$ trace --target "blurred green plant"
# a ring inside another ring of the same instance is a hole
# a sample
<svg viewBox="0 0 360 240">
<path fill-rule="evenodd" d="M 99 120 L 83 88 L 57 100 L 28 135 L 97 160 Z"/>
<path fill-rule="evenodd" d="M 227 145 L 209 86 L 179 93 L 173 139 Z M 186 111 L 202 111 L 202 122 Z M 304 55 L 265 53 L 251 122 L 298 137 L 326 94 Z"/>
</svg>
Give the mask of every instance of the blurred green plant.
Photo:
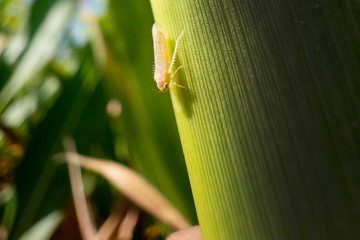
<svg viewBox="0 0 360 240">
<path fill-rule="evenodd" d="M 358 78 L 360 74 L 359 5 L 353 1 L 329 0 L 307 1 L 222 0 L 204 1 L 138 0 L 126 1 L 108 0 L 1 0 L 0 5 L 0 212 L 1 219 L 0 238 L 19 239 L 76 239 L 81 236 L 74 217 L 78 206 L 72 204 L 69 178 L 64 162 L 57 157 L 64 151 L 61 140 L 70 135 L 76 143 L 78 152 L 87 160 L 112 159 L 119 162 L 110 169 L 131 167 L 145 178 L 139 177 L 134 170 L 131 175 L 148 187 L 180 217 L 181 228 L 197 221 L 189 182 L 182 152 L 183 147 L 204 239 L 360 239 L 359 184 L 360 88 Z M 134 239 L 162 239 L 170 230 L 157 223 L 158 219 L 140 212 L 124 199 L 133 193 L 123 195 L 94 173 L 85 171 L 83 176 L 85 192 L 96 223 L 120 229 L 127 217 L 132 216 L 131 231 Z M 176 119 L 167 93 L 159 93 L 154 83 L 151 68 L 153 60 L 151 29 L 153 22 L 151 7 L 157 23 L 164 32 L 170 50 L 179 34 L 184 31 L 177 63 L 185 66 L 175 77 L 175 81 L 187 89 L 171 87 L 171 97 Z M 118 189 L 129 190 L 95 167 L 87 167 L 113 182 Z M 143 194 L 149 190 L 139 190 L 139 195 L 132 200 L 142 206 Z M 157 206 L 144 204 L 150 213 Z M 160 219 L 165 215 L 152 212 Z M 181 147 L 177 127 L 181 138 Z"/>
<path fill-rule="evenodd" d="M 76 142 L 80 153 L 96 157 L 113 159 L 134 168 L 153 184 L 194 224 L 196 219 L 191 192 L 175 122 L 168 96 L 156 92 L 152 80 L 152 48 L 150 30 L 153 21 L 149 3 L 141 1 L 122 2 L 110 1 L 35 0 L 31 1 L 0 1 L 0 68 L 0 154 L 1 190 L 0 198 L 2 222 L 0 232 L 8 235 L 10 239 L 44 239 L 55 238 L 67 221 L 71 221 L 71 199 L 69 177 L 64 164 L 53 158 L 56 154 L 63 151 L 62 140 L 65 136 L 72 136 Z M 122 200 L 120 194 L 93 173 L 84 172 L 86 194 L 94 209 L 96 222 L 104 221 Z M 157 222 L 143 213 L 134 238 L 149 237 L 147 229 Z M 168 228 L 160 228 L 151 238 L 163 236 L 169 232 Z M 78 231 L 76 225 L 70 228 L 69 234 Z"/>
</svg>

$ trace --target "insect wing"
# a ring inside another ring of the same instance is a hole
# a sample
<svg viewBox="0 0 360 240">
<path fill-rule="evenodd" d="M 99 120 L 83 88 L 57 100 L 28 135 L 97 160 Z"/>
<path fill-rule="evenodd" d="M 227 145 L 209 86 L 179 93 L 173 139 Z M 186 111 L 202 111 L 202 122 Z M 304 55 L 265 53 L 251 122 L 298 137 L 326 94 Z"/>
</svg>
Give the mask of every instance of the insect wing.
<svg viewBox="0 0 360 240">
<path fill-rule="evenodd" d="M 169 55 L 166 43 L 166 40 L 164 35 L 159 28 L 155 22 L 152 28 L 152 33 L 154 48 L 154 55 L 155 65 L 154 74 L 154 78 L 156 82 L 161 81 L 161 79 L 163 79 L 167 72 L 169 63 Z"/>
</svg>

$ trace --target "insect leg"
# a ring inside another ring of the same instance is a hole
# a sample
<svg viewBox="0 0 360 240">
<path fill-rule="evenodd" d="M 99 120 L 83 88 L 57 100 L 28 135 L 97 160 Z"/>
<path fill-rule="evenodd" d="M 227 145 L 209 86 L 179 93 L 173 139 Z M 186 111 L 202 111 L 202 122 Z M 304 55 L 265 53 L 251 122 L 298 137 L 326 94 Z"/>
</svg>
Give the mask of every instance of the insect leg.
<svg viewBox="0 0 360 240">
<path fill-rule="evenodd" d="M 178 67 L 171 75 L 170 79 L 174 79 L 173 78 L 180 69 L 183 68 L 183 65 L 182 65 Z"/>
<path fill-rule="evenodd" d="M 168 72 L 171 73 L 171 71 L 175 63 L 176 57 L 178 51 L 180 39 L 181 39 L 184 33 L 184 31 L 182 31 L 177 39 L 175 43 L 175 46 L 171 61 L 169 67 Z M 178 70 L 177 68 L 176 72 Z"/>
<path fill-rule="evenodd" d="M 170 77 L 171 80 L 173 80 L 173 78 L 178 71 L 182 68 L 183 68 L 183 65 L 182 65 L 176 69 L 172 74 Z M 171 81 L 171 84 L 173 84 L 178 87 L 185 89 L 188 89 L 184 86 L 179 84 L 174 81 Z"/>
<path fill-rule="evenodd" d="M 188 89 L 184 86 L 179 84 L 174 81 L 172 81 L 171 84 L 172 84 L 183 89 L 187 89 L 186 90 Z"/>
</svg>

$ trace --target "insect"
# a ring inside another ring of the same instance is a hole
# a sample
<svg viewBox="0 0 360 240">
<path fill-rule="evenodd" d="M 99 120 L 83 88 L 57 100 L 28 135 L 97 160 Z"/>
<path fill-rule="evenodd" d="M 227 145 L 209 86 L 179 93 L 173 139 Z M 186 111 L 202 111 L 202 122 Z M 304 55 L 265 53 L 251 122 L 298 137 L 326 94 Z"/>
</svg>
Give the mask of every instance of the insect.
<svg viewBox="0 0 360 240">
<path fill-rule="evenodd" d="M 184 88 L 186 88 L 172 81 L 174 76 L 180 68 L 184 67 L 182 66 L 178 67 L 173 73 L 172 69 L 174 66 L 179 46 L 179 42 L 183 34 L 183 30 L 177 39 L 175 43 L 175 47 L 171 59 L 170 58 L 169 51 L 166 44 L 166 40 L 165 36 L 156 23 L 154 23 L 152 29 L 152 33 L 154 48 L 154 58 L 155 62 L 154 71 L 154 79 L 156 83 L 159 90 L 163 92 L 167 90 L 170 84 L 172 83 L 177 86 Z"/>
</svg>

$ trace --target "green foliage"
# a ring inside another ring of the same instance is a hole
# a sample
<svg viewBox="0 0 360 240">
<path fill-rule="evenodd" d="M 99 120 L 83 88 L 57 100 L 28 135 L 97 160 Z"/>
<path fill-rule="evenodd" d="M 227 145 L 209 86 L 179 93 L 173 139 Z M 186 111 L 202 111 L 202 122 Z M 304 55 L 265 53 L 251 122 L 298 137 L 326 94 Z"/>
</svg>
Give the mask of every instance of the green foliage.
<svg viewBox="0 0 360 240">
<path fill-rule="evenodd" d="M 337 0 L 333 1 L 245 1 L 192 1 L 151 0 L 156 22 L 160 25 L 170 41 L 174 41 L 180 32 L 184 31 L 179 53 L 180 59 L 185 68 L 175 81 L 187 86 L 188 91 L 178 88 L 173 89 L 172 98 L 190 178 L 202 233 L 206 240 L 237 239 L 355 239 L 360 237 L 359 186 L 360 168 L 359 113 L 360 99 L 359 76 L 360 72 L 359 7 L 353 2 Z"/>
<path fill-rule="evenodd" d="M 59 153 L 63 151 L 62 140 L 67 136 L 73 137 L 81 154 L 120 161 L 136 169 L 151 182 L 174 203 L 179 210 L 195 223 L 196 217 L 179 139 L 169 97 L 152 90 L 155 86 L 152 80 L 152 48 L 150 32 L 152 20 L 149 4 L 140 1 L 126 2 L 110 1 L 108 11 L 96 19 L 97 8 L 92 9 L 87 1 L 83 6 L 77 2 L 65 0 L 52 1 L 36 0 L 29 3 L 2 3 L 0 7 L 5 9 L 13 4 L 21 4 L 25 12 L 22 18 L 17 18 L 19 27 L 11 30 L 1 28 L 0 35 L 7 41 L 1 42 L 0 101 L 1 122 L 0 141 L 0 162 L 4 168 L 0 172 L 7 181 L 2 183 L 1 193 L 15 188 L 15 194 L 11 198 L 0 196 L 1 204 L 2 227 L 8 231 L 11 239 L 17 239 L 22 236 L 28 239 L 41 233 L 45 240 L 53 234 L 44 228 L 55 230 L 54 226 L 67 216 L 71 199 L 69 179 L 65 164 L 59 158 Z M 90 200 L 94 205 L 96 221 L 103 221 L 118 203 L 121 198 L 111 187 L 98 177 L 85 172 L 85 184 Z M 120 116 L 111 116 L 107 111 L 109 100 L 116 100 L 121 106 Z M 142 238 L 146 233 L 145 228 L 157 220 L 147 218 L 146 222 L 136 235 Z M 86 10 L 94 18 L 94 22 L 88 21 L 82 14 Z M 102 61 L 99 55 L 104 49 L 109 61 Z M 98 36 L 92 33 L 94 26 L 100 27 Z M 96 42 L 100 36 L 102 49 L 97 48 Z M 137 16 L 136 29 L 132 25 L 134 16 Z M 164 235 L 169 230 L 161 230 L 157 235 Z M 1 15 L 1 20 L 6 22 L 7 16 Z M 15 44 L 15 39 L 21 39 L 20 44 Z"/>
<path fill-rule="evenodd" d="M 113 51 L 115 63 L 126 73 L 117 81 L 123 81 L 119 83 L 112 81 L 105 82 L 108 90 L 113 91 L 113 96 L 122 96 L 121 101 L 124 111 L 124 122 L 123 131 L 127 138 L 130 155 L 130 160 L 150 180 L 166 194 L 178 207 L 184 211 L 189 218 L 195 221 L 195 217 L 191 194 L 184 163 L 174 118 L 168 96 L 155 90 L 151 67 L 153 65 L 151 31 L 152 20 L 150 13 L 137 6 L 141 6 L 141 1 L 134 1 L 130 3 L 125 1 L 111 1 L 109 9 L 109 18 L 104 19 L 104 25 L 111 30 L 111 34 L 116 34 L 117 38 L 110 38 L 107 31 L 106 36 L 109 41 L 109 46 Z M 138 19 L 139 23 L 136 28 L 128 24 L 129 19 Z M 128 9 L 122 14 L 117 14 L 117 9 Z M 111 75 L 111 69 L 107 72 Z M 118 77 L 116 73 L 112 75 Z"/>
<path fill-rule="evenodd" d="M 86 62 L 92 57 L 85 53 L 84 59 L 78 72 L 64 87 L 61 94 L 46 115 L 46 116 L 39 124 L 32 134 L 31 140 L 28 144 L 26 153 L 19 166 L 17 166 L 15 182 L 17 190 L 17 196 L 18 200 L 17 209 L 17 217 L 14 224 L 13 237 L 16 239 L 28 228 L 51 210 L 55 209 L 68 201 L 69 196 L 69 190 L 68 177 L 64 165 L 60 166 L 52 157 L 53 154 L 61 151 L 61 147 L 62 137 L 73 133 L 77 126 L 82 113 L 97 83 L 98 78 L 94 78 L 94 75 L 90 68 L 91 64 Z"/>
<path fill-rule="evenodd" d="M 56 236 L 71 239 L 79 231 L 74 223 L 69 178 L 63 159 L 63 139 L 70 136 L 74 139 L 80 154 L 100 158 L 108 158 L 133 168 L 154 185 L 195 225 L 197 220 L 182 150 L 185 156 L 202 232 L 206 240 L 265 239 L 360 239 L 359 189 L 360 107 L 360 76 L 359 5 L 353 1 L 330 0 L 316 1 L 215 0 L 211 1 L 193 0 L 174 1 L 166 0 L 99 1 L 49 0 L 20 1 L 4 0 L 0 3 L 0 196 L 0 239 L 7 232 L 10 239 L 48 239 Z M 184 31 L 176 66 L 184 65 L 172 80 L 187 88 L 170 87 L 172 106 L 168 94 L 157 91 L 152 77 L 153 53 L 151 35 L 153 20 L 151 8 L 171 51 L 179 34 Z M 109 214 L 129 206 L 121 195 L 94 173 L 84 172 L 85 189 L 97 223 L 102 223 Z M 156 224 L 156 219 L 143 215 L 134 235 L 135 239 L 152 239 L 166 235 L 169 230 Z M 59 231 L 74 235 L 60 236 Z M 116 112 L 111 112 L 111 103 Z"/>
</svg>

